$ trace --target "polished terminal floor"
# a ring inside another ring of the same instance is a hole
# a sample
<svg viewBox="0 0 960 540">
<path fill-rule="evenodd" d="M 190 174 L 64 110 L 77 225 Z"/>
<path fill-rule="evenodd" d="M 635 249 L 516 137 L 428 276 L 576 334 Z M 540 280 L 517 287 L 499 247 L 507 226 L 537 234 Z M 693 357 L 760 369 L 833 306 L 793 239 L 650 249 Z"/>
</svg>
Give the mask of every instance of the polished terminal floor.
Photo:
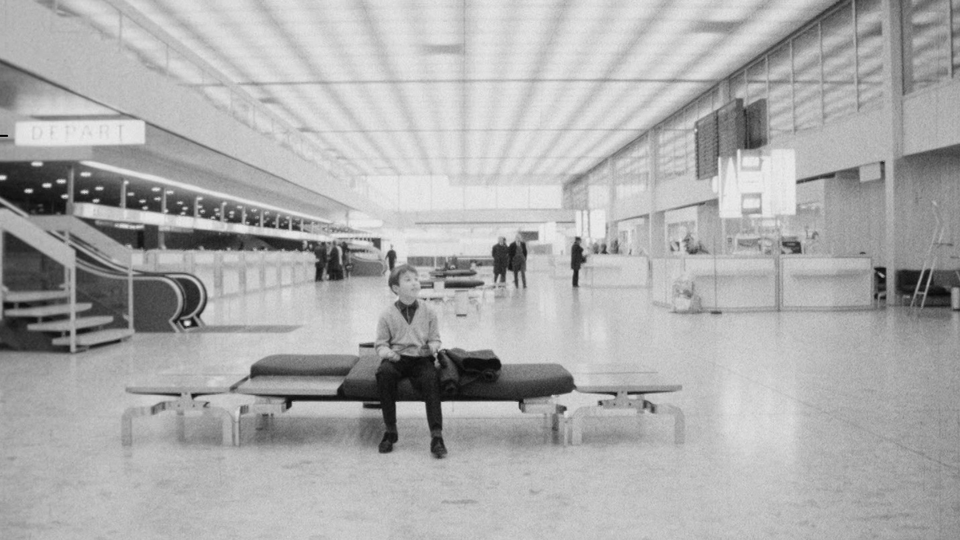
<svg viewBox="0 0 960 540">
<path fill-rule="evenodd" d="M 960 314 L 938 307 L 913 316 L 907 307 L 871 311 L 679 315 L 651 305 L 647 289 L 571 289 L 568 282 L 532 272 L 529 288 L 483 302 L 480 309 L 458 319 L 451 304 L 438 307 L 445 346 L 494 349 L 505 362 L 559 362 L 569 366 L 618 362 L 653 368 L 684 386 L 682 392 L 661 398 L 686 412 L 686 444 L 674 445 L 670 416 L 587 420 L 583 446 L 561 446 L 536 416 L 522 414 L 514 404 L 444 403 L 447 460 L 432 459 L 422 404 L 401 405 L 400 441 L 392 455 L 377 454 L 381 430 L 380 412 L 351 403 L 298 404 L 260 432 L 246 418 L 242 447 L 221 446 L 217 421 L 189 415 L 180 439 L 175 414 L 134 419 L 134 446 L 120 445 L 120 416 L 125 408 L 160 401 L 123 392 L 127 382 L 157 373 L 245 372 L 253 361 L 272 353 L 350 353 L 373 336 L 377 315 L 393 298 L 379 277 L 302 285 L 213 301 L 204 316 L 209 325 L 296 325 L 289 333 L 138 334 L 129 342 L 73 355 L 0 352 L 0 539 L 301 538 L 305 539 L 454 538 L 808 539 L 960 539 Z M 251 398 L 219 395 L 210 400 L 232 410 Z M 574 394 L 560 398 L 573 407 L 596 398 Z"/>
</svg>

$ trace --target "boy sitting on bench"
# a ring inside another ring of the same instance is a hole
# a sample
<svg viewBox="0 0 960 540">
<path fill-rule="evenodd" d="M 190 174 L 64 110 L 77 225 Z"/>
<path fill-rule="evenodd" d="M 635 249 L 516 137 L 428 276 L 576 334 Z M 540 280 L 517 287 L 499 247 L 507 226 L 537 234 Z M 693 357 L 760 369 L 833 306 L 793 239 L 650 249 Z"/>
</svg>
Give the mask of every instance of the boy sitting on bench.
<svg viewBox="0 0 960 540">
<path fill-rule="evenodd" d="M 443 458 L 447 453 L 442 437 L 442 415 L 438 374 L 434 361 L 441 346 L 437 315 L 417 302 L 420 286 L 417 269 L 410 265 L 400 265 L 391 272 L 388 281 L 390 288 L 400 298 L 381 314 L 378 322 L 375 349 L 382 361 L 376 375 L 385 427 L 385 433 L 379 445 L 379 453 L 390 453 L 398 439 L 396 412 L 397 390 L 399 381 L 407 377 L 425 401 L 427 417 L 432 439 L 430 449 L 435 458 Z"/>
</svg>

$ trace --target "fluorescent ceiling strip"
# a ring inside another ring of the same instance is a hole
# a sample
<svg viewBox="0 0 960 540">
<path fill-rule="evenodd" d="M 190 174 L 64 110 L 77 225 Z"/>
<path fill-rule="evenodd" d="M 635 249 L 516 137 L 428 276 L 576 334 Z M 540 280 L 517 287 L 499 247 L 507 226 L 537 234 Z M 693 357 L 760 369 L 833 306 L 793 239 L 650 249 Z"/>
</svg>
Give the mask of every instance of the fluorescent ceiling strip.
<svg viewBox="0 0 960 540">
<path fill-rule="evenodd" d="M 194 186 L 154 175 L 92 161 L 80 161 L 81 165 L 121 175 L 133 177 L 165 185 L 176 187 L 192 192 L 222 199 L 241 203 L 245 205 L 270 210 L 327 224 L 334 224 L 331 220 L 278 207 L 251 200 L 241 198 L 228 194 Z"/>
</svg>

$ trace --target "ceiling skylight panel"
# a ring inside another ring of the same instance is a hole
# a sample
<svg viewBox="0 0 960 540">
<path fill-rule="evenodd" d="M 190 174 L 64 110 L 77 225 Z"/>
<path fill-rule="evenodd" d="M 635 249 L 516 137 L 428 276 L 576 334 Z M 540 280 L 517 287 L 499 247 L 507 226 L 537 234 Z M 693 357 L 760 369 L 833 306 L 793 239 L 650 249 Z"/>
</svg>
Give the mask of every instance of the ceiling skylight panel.
<svg viewBox="0 0 960 540">
<path fill-rule="evenodd" d="M 404 152 L 395 145 L 390 134 L 379 132 L 368 132 L 361 134 L 366 141 L 368 145 L 376 150 L 359 161 L 370 161 L 376 164 L 380 160 L 399 171 L 404 170 L 398 166 L 404 157 Z"/>
<path fill-rule="evenodd" d="M 285 79 L 277 69 L 283 58 L 289 58 L 290 54 L 287 50 L 275 46 L 271 52 L 266 52 L 258 42 L 262 38 L 261 34 L 254 34 L 250 32 L 248 26 L 240 25 L 232 35 L 217 43 L 217 47 L 227 54 L 230 61 L 249 76 L 252 81 L 277 80 Z M 228 43 L 238 44 L 238 48 L 235 52 L 228 49 Z M 265 30 L 265 32 L 273 32 L 273 30 Z"/>
<path fill-rule="evenodd" d="M 553 94 L 554 98 L 550 100 L 545 99 L 541 101 L 541 108 L 544 113 L 541 126 L 546 129 L 561 129 L 574 120 L 580 112 L 579 108 L 592 90 L 593 84 L 585 82 L 564 82 L 560 83 L 549 83 L 557 86 L 557 91 Z"/>
<path fill-rule="evenodd" d="M 301 127 L 322 132 L 351 131 L 361 129 L 356 124 L 346 108 L 336 87 L 321 87 L 307 94 L 305 109 L 301 113 L 304 123 Z"/>
<path fill-rule="evenodd" d="M 339 133 L 333 138 L 336 145 L 326 147 L 341 155 L 347 160 L 360 166 L 367 166 L 370 161 L 381 156 L 381 151 L 377 145 L 377 142 L 366 133 L 360 132 L 350 132 L 346 133 Z"/>
<path fill-rule="evenodd" d="M 463 117 L 461 113 L 462 107 L 462 98 L 461 85 L 456 83 L 436 83 L 430 84 L 436 93 L 438 101 L 435 106 L 439 114 L 439 128 L 447 130 L 451 130 L 458 131 L 464 128 L 463 121 Z"/>
</svg>

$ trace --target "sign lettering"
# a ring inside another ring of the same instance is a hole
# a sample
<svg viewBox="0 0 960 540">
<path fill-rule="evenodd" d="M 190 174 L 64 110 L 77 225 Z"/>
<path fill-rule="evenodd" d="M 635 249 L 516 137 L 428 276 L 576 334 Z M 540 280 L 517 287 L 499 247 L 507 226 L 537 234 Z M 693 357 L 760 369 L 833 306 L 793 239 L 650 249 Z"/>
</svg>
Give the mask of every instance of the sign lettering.
<svg viewBox="0 0 960 540">
<path fill-rule="evenodd" d="M 139 145 L 145 144 L 145 122 L 140 120 L 78 120 L 76 121 L 39 121 L 17 122 L 14 141 L 16 146 L 39 146 L 48 147 L 71 146 L 94 146 Z"/>
</svg>

